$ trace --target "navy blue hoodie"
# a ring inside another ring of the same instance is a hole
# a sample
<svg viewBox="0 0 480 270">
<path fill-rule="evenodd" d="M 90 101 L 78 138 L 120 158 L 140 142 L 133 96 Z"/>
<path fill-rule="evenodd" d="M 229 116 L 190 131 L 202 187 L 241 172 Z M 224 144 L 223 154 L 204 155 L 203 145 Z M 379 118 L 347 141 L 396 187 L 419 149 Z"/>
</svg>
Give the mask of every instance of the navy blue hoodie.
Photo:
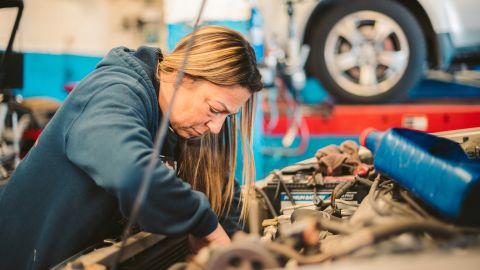
<svg viewBox="0 0 480 270">
<path fill-rule="evenodd" d="M 129 214 L 145 168 L 152 152 L 153 140 L 161 119 L 157 96 L 158 82 L 155 77 L 156 65 L 161 54 L 158 49 L 143 47 L 136 51 L 121 47 L 112 50 L 82 82 L 73 91 L 44 130 L 38 141 L 18 167 L 7 186 L 0 191 L 0 269 L 47 269 L 86 247 L 105 239 L 119 235 Z M 172 171 L 164 166 L 159 160 L 153 174 L 153 178 L 147 197 L 140 210 L 138 221 L 140 229 L 155 233 L 170 235 L 192 234 L 201 237 L 211 233 L 217 226 L 218 218 L 211 209 L 208 200 L 203 193 L 195 191 Z M 238 206 L 238 184 L 236 197 L 232 207 Z M 226 218 L 229 228 L 234 222 Z"/>
</svg>

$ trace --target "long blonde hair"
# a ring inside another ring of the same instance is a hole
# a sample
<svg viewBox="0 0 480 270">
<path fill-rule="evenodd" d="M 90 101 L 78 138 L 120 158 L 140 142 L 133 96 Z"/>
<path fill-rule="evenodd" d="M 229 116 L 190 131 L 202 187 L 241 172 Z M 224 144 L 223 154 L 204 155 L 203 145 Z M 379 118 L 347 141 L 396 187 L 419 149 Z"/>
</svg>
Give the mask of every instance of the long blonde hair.
<svg viewBox="0 0 480 270">
<path fill-rule="evenodd" d="M 179 176 L 192 185 L 193 189 L 204 192 L 209 199 L 212 208 L 219 216 L 229 212 L 233 197 L 236 165 L 237 143 L 237 128 L 240 123 L 240 136 L 242 148 L 243 162 L 242 184 L 244 185 L 244 197 L 248 198 L 252 191 L 255 178 L 255 167 L 252 148 L 252 143 L 255 95 L 253 94 L 242 108 L 240 114 L 227 118 L 219 134 L 208 133 L 197 140 L 187 140 L 181 143 L 181 152 L 179 160 Z M 185 69 L 185 74 L 194 78 L 203 79 L 221 86 L 228 86 L 239 85 L 248 89 L 254 94 L 262 89 L 261 77 L 256 65 L 255 54 L 249 43 L 237 32 L 221 26 L 205 26 L 196 31 L 193 45 L 189 54 L 188 63 Z M 170 73 L 178 71 L 184 58 L 191 33 L 180 41 L 171 54 L 166 55 L 159 64 L 157 73 L 158 77 L 161 72 Z M 241 214 L 242 219 L 246 217 L 249 201 L 244 199 Z"/>
</svg>

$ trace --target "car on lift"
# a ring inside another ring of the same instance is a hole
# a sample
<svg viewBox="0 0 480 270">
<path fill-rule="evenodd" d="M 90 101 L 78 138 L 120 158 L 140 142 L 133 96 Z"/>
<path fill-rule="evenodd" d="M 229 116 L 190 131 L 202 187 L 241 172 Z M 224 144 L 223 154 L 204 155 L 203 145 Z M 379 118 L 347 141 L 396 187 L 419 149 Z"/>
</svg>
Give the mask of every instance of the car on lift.
<svg viewBox="0 0 480 270">
<path fill-rule="evenodd" d="M 337 101 L 345 103 L 373 103 L 394 102 L 406 97 L 409 91 L 424 76 L 427 69 L 452 72 L 461 68 L 478 65 L 480 52 L 480 21 L 477 17 L 480 12 L 480 2 L 475 0 L 305 0 L 294 1 L 296 28 L 303 43 L 310 45 L 310 52 L 305 69 L 309 75 L 316 77 Z M 267 31 L 272 31 L 281 44 L 286 42 L 287 34 L 285 5 L 279 4 L 277 0 L 260 0 Z"/>
</svg>

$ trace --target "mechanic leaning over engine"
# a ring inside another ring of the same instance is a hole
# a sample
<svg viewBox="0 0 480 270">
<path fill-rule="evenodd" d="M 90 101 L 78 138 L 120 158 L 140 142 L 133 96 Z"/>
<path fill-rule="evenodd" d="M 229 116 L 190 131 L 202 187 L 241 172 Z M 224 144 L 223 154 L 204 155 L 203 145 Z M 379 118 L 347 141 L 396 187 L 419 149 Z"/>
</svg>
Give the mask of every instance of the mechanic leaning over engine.
<svg viewBox="0 0 480 270">
<path fill-rule="evenodd" d="M 254 93 L 262 89 L 262 85 L 253 50 L 249 44 L 239 33 L 224 27 L 206 26 L 197 31 L 175 102 L 171 104 L 176 75 L 184 59 L 190 34 L 183 38 L 171 54 L 163 55 L 158 48 L 142 47 L 135 51 L 124 47 L 113 48 L 90 74 L 74 89 L 43 132 L 38 141 L 14 173 L 10 182 L 0 192 L 0 269 L 45 269 L 55 265 L 81 250 L 105 239 L 119 236 L 124 227 L 153 148 L 153 141 L 163 114 L 173 105 L 169 130 L 154 172 L 148 193 L 140 209 L 137 223 L 139 230 L 168 235 L 190 235 L 192 249 L 197 249 L 209 243 L 226 244 L 230 242 L 229 236 L 237 229 L 240 216 L 245 216 L 247 203 L 239 204 L 240 187 L 234 179 L 237 140 L 236 129 L 239 123 L 243 145 L 249 140 L 252 129 Z M 244 157 L 244 184 L 251 186 L 254 168 L 252 153 L 247 147 Z M 162 159 L 176 161 L 176 171 L 166 166 Z"/>
</svg>

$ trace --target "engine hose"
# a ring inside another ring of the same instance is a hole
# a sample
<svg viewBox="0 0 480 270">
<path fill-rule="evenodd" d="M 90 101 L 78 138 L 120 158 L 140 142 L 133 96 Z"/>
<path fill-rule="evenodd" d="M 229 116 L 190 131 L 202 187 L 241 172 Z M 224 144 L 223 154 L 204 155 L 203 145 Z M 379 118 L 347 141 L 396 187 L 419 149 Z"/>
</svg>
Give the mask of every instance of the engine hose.
<svg viewBox="0 0 480 270">
<path fill-rule="evenodd" d="M 355 180 L 351 180 L 353 181 L 343 182 L 341 183 L 336 186 L 332 192 L 331 199 L 331 204 L 333 208 L 336 208 L 335 200 L 340 198 L 342 196 L 355 184 Z"/>
<path fill-rule="evenodd" d="M 459 235 L 460 231 L 451 226 L 437 222 L 430 221 L 406 220 L 399 220 L 388 224 L 383 224 L 374 226 L 360 230 L 346 237 L 339 243 L 337 245 L 334 252 L 330 254 L 331 258 L 343 256 L 356 251 L 362 248 L 404 233 L 426 233 L 443 238 L 451 238 Z"/>
<path fill-rule="evenodd" d="M 399 193 L 404 200 L 415 210 L 421 215 L 425 218 L 432 219 L 434 218 L 429 214 L 410 196 L 406 190 L 400 190 Z"/>
<path fill-rule="evenodd" d="M 369 246 L 375 243 L 403 233 L 411 232 L 412 233 L 428 233 L 439 237 L 446 238 L 454 237 L 459 235 L 459 231 L 453 227 L 438 222 L 426 221 L 405 221 L 397 221 L 393 224 L 384 225 L 384 224 L 373 227 L 363 229 L 344 237 L 342 241 L 336 244 L 335 252 L 318 254 L 319 255 L 305 256 L 300 254 L 290 247 L 277 243 L 270 243 L 266 246 L 272 251 L 295 260 L 300 264 L 311 264 L 324 262 L 324 261 L 346 255 L 356 251 L 364 247 Z"/>
<path fill-rule="evenodd" d="M 319 263 L 327 260 L 331 258 L 332 257 L 326 254 L 320 254 L 308 256 L 303 255 L 299 253 L 294 249 L 286 245 L 274 242 L 270 242 L 266 246 L 269 250 L 273 252 L 284 256 L 288 258 L 296 260 L 298 263 L 303 264 L 308 264 Z"/>
<path fill-rule="evenodd" d="M 392 214 L 396 214 L 404 216 L 412 217 L 416 219 L 422 219 L 426 217 L 411 208 L 408 205 L 396 202 L 384 196 L 395 188 L 394 186 L 386 187 L 384 186 L 393 182 L 389 180 L 381 183 L 380 182 L 380 175 L 378 175 L 372 185 L 369 192 L 368 197 L 371 206 L 374 211 L 378 214 L 382 216 L 391 216 Z M 391 210 L 387 210 L 379 207 L 377 203 L 378 200 L 382 200 L 386 204 L 390 206 Z"/>
<path fill-rule="evenodd" d="M 320 226 L 326 230 L 332 233 L 341 234 L 350 234 L 354 232 L 354 230 L 347 225 L 346 225 L 341 222 L 327 219 L 324 218 L 320 220 Z"/>
<path fill-rule="evenodd" d="M 321 229 L 327 230 L 332 233 L 341 234 L 350 234 L 354 232 L 350 227 L 346 225 L 339 219 L 324 212 L 310 209 L 297 209 L 292 212 L 291 219 L 292 223 L 308 218 L 314 218 L 319 224 Z"/>
<path fill-rule="evenodd" d="M 371 187 L 373 183 L 374 182 L 366 178 L 361 177 L 357 175 L 355 177 L 355 181 L 356 181 L 367 186 Z"/>
<path fill-rule="evenodd" d="M 415 211 L 410 207 L 406 204 L 400 203 L 392 200 L 388 198 L 386 198 L 386 194 L 391 191 L 385 190 L 378 193 L 378 199 L 382 200 L 385 204 L 388 204 L 391 208 L 392 212 L 394 209 L 396 214 L 397 214 L 406 216 L 418 219 L 426 219 L 423 216 Z M 390 213 L 390 215 L 394 214 L 395 213 Z"/>
<path fill-rule="evenodd" d="M 407 220 L 403 221 L 397 221 L 392 224 L 384 224 L 375 226 L 368 229 L 372 231 L 376 241 L 382 240 L 392 236 L 407 232 L 418 233 L 428 233 L 438 237 L 444 238 L 448 238 L 456 236 L 460 234 L 460 231 L 454 227 L 439 222 L 426 220 L 422 221 L 414 220 Z"/>
<path fill-rule="evenodd" d="M 274 199 L 272 200 L 276 201 L 280 193 L 281 184 L 280 181 L 277 181 L 277 183 L 275 192 Z"/>
<path fill-rule="evenodd" d="M 296 205 L 296 203 L 290 191 L 285 182 L 282 178 L 281 172 L 280 172 L 277 170 L 276 170 L 272 172 L 276 178 L 282 186 L 284 189 L 289 199 L 292 204 L 292 205 Z"/>
<path fill-rule="evenodd" d="M 278 215 L 270 200 L 263 190 L 255 186 L 255 191 L 260 194 L 263 198 L 271 214 L 274 218 L 277 217 L 278 217 Z"/>
</svg>

